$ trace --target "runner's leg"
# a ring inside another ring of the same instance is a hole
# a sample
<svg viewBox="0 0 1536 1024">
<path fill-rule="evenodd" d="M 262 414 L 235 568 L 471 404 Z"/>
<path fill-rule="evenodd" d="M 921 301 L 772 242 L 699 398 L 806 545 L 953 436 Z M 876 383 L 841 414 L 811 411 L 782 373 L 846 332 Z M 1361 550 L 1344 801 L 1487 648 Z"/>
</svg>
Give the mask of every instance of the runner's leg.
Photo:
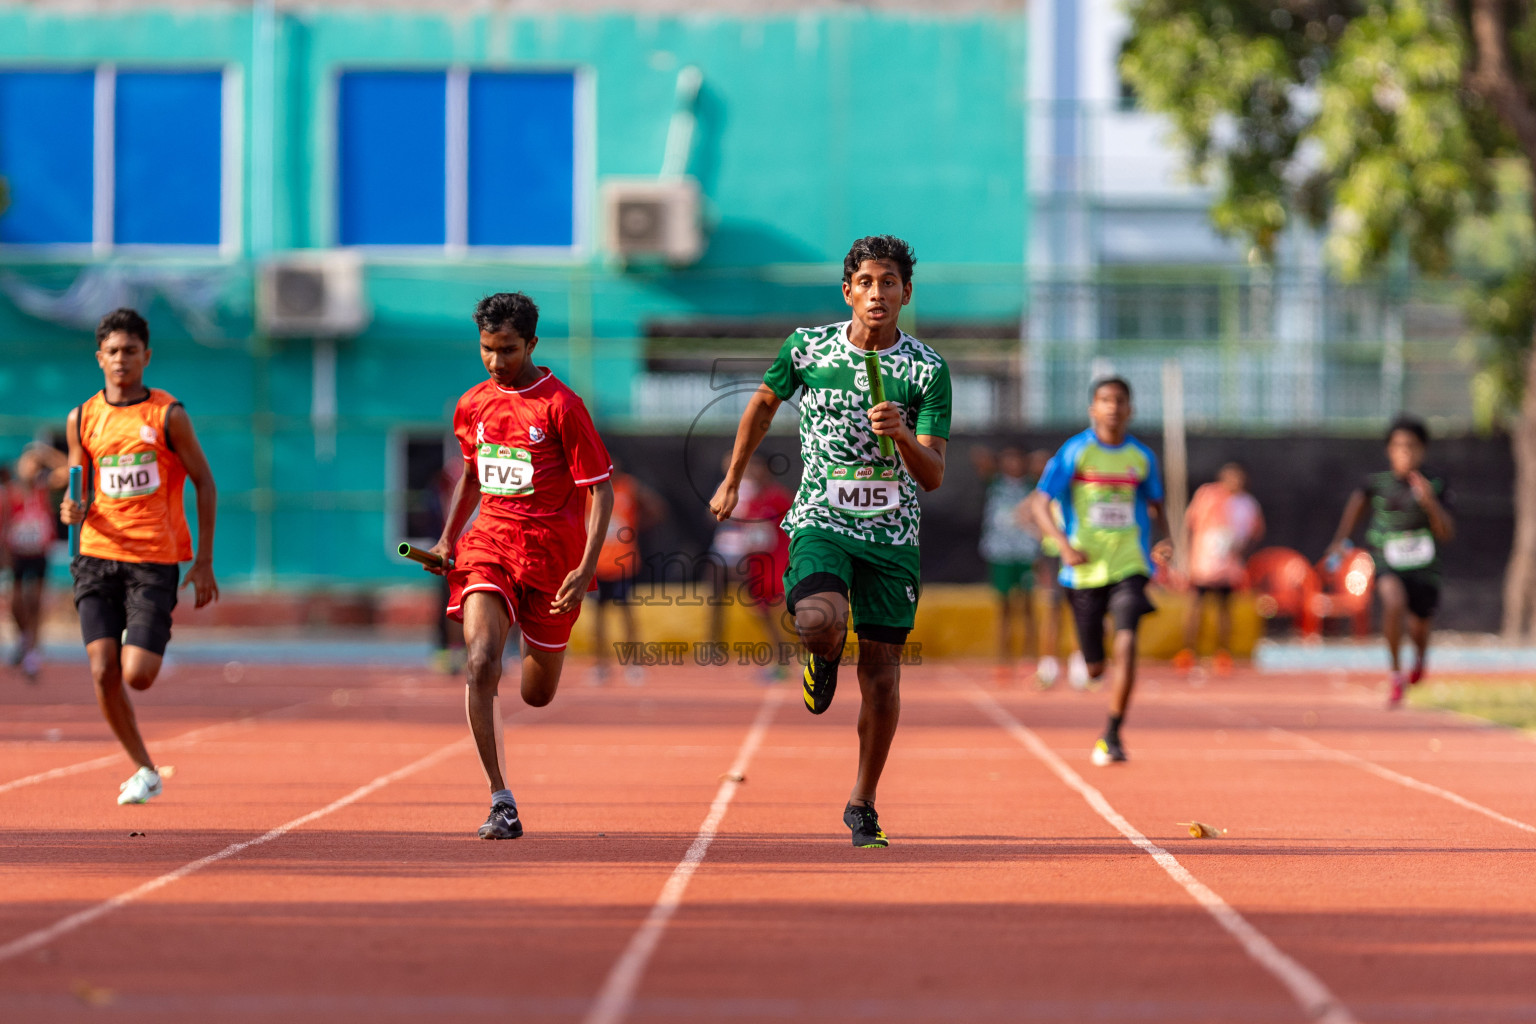
<svg viewBox="0 0 1536 1024">
<path fill-rule="evenodd" d="M 878 783 L 883 771 L 898 724 L 900 713 L 900 696 L 899 692 L 901 645 L 872 641 L 861 638 L 859 642 L 858 676 L 862 701 L 858 720 L 859 754 L 858 774 L 849 799 L 852 804 L 874 805 Z"/>
<path fill-rule="evenodd" d="M 1217 651 L 1222 652 L 1229 652 L 1231 648 L 1232 616 L 1231 609 L 1233 593 L 1230 589 L 1223 589 L 1217 593 L 1217 614 L 1218 634 Z"/>
<path fill-rule="evenodd" d="M 1136 680 L 1136 631 L 1129 629 L 1117 629 L 1113 637 L 1114 659 L 1114 669 L 1112 674 L 1109 711 L 1112 717 L 1119 719 L 1125 715 Z"/>
<path fill-rule="evenodd" d="M 846 641 L 849 606 L 847 597 L 833 590 L 808 595 L 797 600 L 794 615 L 795 628 L 801 644 L 816 655 L 830 660 L 840 658 Z"/>
<path fill-rule="evenodd" d="M 111 637 L 93 640 L 86 648 L 99 705 L 109 726 L 129 757 L 139 766 L 153 770 L 154 766 L 137 727 L 135 713 L 123 685 L 123 671 L 119 641 Z"/>
<path fill-rule="evenodd" d="M 529 643 L 524 645 L 521 668 L 521 695 L 524 702 L 533 707 L 544 707 L 552 701 L 557 691 L 563 666 L 565 651 L 543 649 Z"/>
<path fill-rule="evenodd" d="M 142 647 L 129 643 L 122 646 L 120 658 L 121 676 L 124 683 L 134 690 L 148 690 L 156 680 L 163 661 L 163 656 Z"/>
<path fill-rule="evenodd" d="M 1415 671 L 1421 674 L 1426 662 L 1428 648 L 1432 626 L 1432 618 L 1409 614 L 1408 619 L 1409 635 L 1415 649 Z"/>
<path fill-rule="evenodd" d="M 480 590 L 465 595 L 462 607 L 467 659 L 466 713 L 482 766 L 493 794 L 505 789 L 503 748 L 498 693 L 502 669 L 502 657 L 511 621 L 506 601 L 499 592 Z"/>
<path fill-rule="evenodd" d="M 1394 574 L 1384 574 L 1377 580 L 1377 592 L 1382 605 L 1382 616 L 1383 634 L 1389 649 L 1389 657 L 1392 673 L 1396 675 L 1401 672 L 1400 659 L 1400 650 L 1407 599 L 1406 589 L 1402 580 Z"/>
<path fill-rule="evenodd" d="M 997 659 L 1000 663 L 1007 663 L 1011 657 L 1011 650 L 1012 600 L 1013 590 L 1000 590 L 998 592 L 998 608 Z"/>
</svg>

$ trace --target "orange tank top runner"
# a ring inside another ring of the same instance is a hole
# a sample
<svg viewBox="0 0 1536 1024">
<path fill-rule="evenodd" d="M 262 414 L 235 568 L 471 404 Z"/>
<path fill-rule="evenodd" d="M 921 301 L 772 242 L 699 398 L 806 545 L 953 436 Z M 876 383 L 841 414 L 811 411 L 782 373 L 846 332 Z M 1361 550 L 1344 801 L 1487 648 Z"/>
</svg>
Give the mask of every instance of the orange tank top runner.
<svg viewBox="0 0 1536 1024">
<path fill-rule="evenodd" d="M 86 490 L 91 502 L 80 536 L 80 554 L 115 561 L 171 564 L 192 559 L 192 546 L 183 503 L 185 468 L 171 446 L 166 430 L 166 418 L 177 401 L 164 390 L 150 389 L 146 399 L 124 406 L 113 406 L 99 392 L 79 408 L 80 441 L 87 458 Z"/>
</svg>

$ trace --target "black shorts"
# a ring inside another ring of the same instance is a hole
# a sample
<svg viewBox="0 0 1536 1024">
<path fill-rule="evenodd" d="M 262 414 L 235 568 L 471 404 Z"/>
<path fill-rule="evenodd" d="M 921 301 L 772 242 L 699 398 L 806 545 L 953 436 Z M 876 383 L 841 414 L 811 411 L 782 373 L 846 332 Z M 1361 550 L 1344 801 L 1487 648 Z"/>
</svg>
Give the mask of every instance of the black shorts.
<svg viewBox="0 0 1536 1024">
<path fill-rule="evenodd" d="M 1393 576 L 1400 580 L 1404 587 L 1408 612 L 1419 619 L 1431 619 L 1437 613 L 1440 600 L 1440 586 L 1437 578 L 1425 576 L 1415 572 L 1401 573 L 1386 569 L 1379 573 L 1382 578 Z"/>
<path fill-rule="evenodd" d="M 1071 606 L 1080 648 L 1085 660 L 1091 664 L 1103 662 L 1106 658 L 1104 628 L 1105 614 L 1113 615 L 1116 631 L 1135 630 L 1141 617 L 1155 610 L 1145 592 L 1149 579 L 1144 575 L 1135 575 L 1103 587 L 1084 589 L 1066 588 L 1067 598 Z"/>
<path fill-rule="evenodd" d="M 617 603 L 622 604 L 627 603 L 632 590 L 632 578 L 628 576 L 622 576 L 611 580 L 597 579 L 596 599 L 599 604 Z"/>
<path fill-rule="evenodd" d="M 30 581 L 41 581 L 45 579 L 47 571 L 47 555 L 11 555 L 11 565 L 13 578 L 18 583 Z"/>
<path fill-rule="evenodd" d="M 1214 595 L 1225 601 L 1231 598 L 1235 588 L 1231 584 L 1209 585 L 1203 585 L 1197 584 L 1195 588 L 1198 596 L 1202 598 L 1208 595 Z"/>
<path fill-rule="evenodd" d="M 83 641 L 88 645 L 97 640 L 109 638 L 163 655 L 171 635 L 172 612 L 177 602 L 179 566 L 174 564 L 119 562 L 81 555 L 74 558 L 71 567 L 74 579 L 74 598 L 80 621 Z"/>
</svg>

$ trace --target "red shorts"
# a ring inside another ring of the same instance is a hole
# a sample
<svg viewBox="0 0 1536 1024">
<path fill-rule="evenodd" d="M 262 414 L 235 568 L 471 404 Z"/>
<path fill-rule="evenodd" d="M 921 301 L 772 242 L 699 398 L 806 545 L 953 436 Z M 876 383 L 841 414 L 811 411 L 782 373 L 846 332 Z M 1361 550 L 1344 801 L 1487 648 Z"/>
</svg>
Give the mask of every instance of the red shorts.
<svg viewBox="0 0 1536 1024">
<path fill-rule="evenodd" d="M 580 603 L 569 612 L 560 615 L 550 611 L 556 592 L 526 583 L 517 569 L 521 558 L 516 551 L 498 551 L 494 545 L 502 531 L 481 529 L 479 522 L 462 538 L 456 552 L 455 566 L 446 574 L 451 594 L 446 611 L 449 618 L 463 622 L 463 597 L 477 591 L 495 592 L 505 601 L 511 619 L 520 629 L 525 640 L 534 647 L 552 651 L 565 650 L 581 609 Z"/>
</svg>

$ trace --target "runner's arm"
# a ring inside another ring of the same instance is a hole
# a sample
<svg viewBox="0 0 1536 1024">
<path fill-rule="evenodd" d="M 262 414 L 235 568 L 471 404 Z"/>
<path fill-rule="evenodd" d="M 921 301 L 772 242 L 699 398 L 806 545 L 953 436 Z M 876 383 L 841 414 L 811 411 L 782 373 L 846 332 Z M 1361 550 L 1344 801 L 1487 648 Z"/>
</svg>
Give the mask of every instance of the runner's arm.
<svg viewBox="0 0 1536 1024">
<path fill-rule="evenodd" d="M 768 431 L 782 400 L 768 385 L 764 384 L 759 386 L 749 400 L 738 427 L 730 464 L 723 480 L 709 504 L 710 513 L 720 522 L 729 519 L 737 503 L 739 487 L 748 463 Z"/>
<path fill-rule="evenodd" d="M 579 606 L 595 573 L 598 559 L 607 531 L 613 508 L 614 496 L 611 480 L 605 479 L 589 488 L 590 499 L 586 517 L 586 540 L 582 560 L 567 576 L 556 594 L 550 610 L 555 614 L 563 614 Z"/>
<path fill-rule="evenodd" d="M 1410 485 L 1413 489 L 1417 500 L 1429 519 L 1432 533 L 1437 541 L 1443 543 L 1450 541 L 1454 536 L 1455 531 L 1454 520 L 1436 495 L 1433 488 L 1420 472 L 1415 471 L 1409 477 Z"/>
<path fill-rule="evenodd" d="M 1165 564 L 1171 561 L 1173 552 L 1172 537 L 1162 500 L 1148 499 L 1147 504 L 1149 519 L 1152 525 L 1152 556 L 1155 563 Z M 1156 539 L 1159 533 L 1163 534 L 1161 539 Z"/>
<path fill-rule="evenodd" d="M 87 456 L 79 437 L 79 406 L 69 412 L 66 422 L 66 435 L 69 448 L 68 467 L 78 467 L 87 468 Z M 68 526 L 84 522 L 89 503 L 83 493 L 81 502 L 72 501 L 67 494 L 60 502 L 60 520 Z M 90 481 L 89 474 L 84 474 L 86 478 L 86 489 L 89 490 Z"/>
<path fill-rule="evenodd" d="M 180 404 L 169 408 L 165 422 L 167 440 L 185 468 L 195 489 L 199 536 L 194 559 L 181 586 L 193 585 L 195 597 L 195 607 L 200 608 L 218 599 L 219 593 L 212 567 L 217 501 L 216 487 L 211 469 L 194 431 L 189 416 Z"/>
<path fill-rule="evenodd" d="M 1368 504 L 1367 496 L 1363 490 L 1357 489 L 1351 495 L 1346 504 L 1339 526 L 1333 539 L 1325 552 L 1325 558 L 1333 556 L 1354 533 L 1358 527 L 1367 510 Z"/>
<path fill-rule="evenodd" d="M 481 495 L 480 481 L 474 467 L 466 461 L 465 470 L 460 476 L 455 486 L 445 514 L 442 534 L 430 552 L 440 557 L 445 564 L 452 559 L 456 541 L 479 503 Z M 427 567 L 427 571 L 443 576 L 447 570 Z"/>
<path fill-rule="evenodd" d="M 924 434 L 916 434 L 906 423 L 900 406 L 894 402 L 888 401 L 872 407 L 868 413 L 873 432 L 878 436 L 891 436 L 899 453 L 910 474 L 924 491 L 932 491 L 942 484 L 946 464 L 947 438 Z"/>
</svg>

